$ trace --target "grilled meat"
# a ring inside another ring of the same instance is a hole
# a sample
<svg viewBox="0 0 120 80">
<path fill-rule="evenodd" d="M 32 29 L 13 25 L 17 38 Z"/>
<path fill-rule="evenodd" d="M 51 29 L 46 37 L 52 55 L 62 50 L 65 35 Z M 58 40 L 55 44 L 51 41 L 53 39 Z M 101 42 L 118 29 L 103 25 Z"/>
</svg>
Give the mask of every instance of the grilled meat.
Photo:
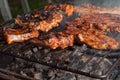
<svg viewBox="0 0 120 80">
<path fill-rule="evenodd" d="M 27 29 L 16 29 L 18 30 L 9 28 L 4 28 L 3 31 L 4 32 L 4 36 L 8 44 L 10 44 L 14 42 L 22 42 L 35 37 L 38 37 L 39 33 L 37 30 L 31 29 L 33 30 Z"/>
<path fill-rule="evenodd" d="M 81 42 L 86 44 L 93 48 L 98 49 L 117 49 L 118 45 L 119 45 L 118 41 L 113 38 L 109 37 L 104 34 L 102 34 L 104 33 L 100 31 L 95 29 L 89 29 L 84 31 L 83 29 L 77 36 L 78 39 L 76 40 L 80 40 L 77 42 Z"/>
<path fill-rule="evenodd" d="M 57 5 L 49 5 L 44 7 L 45 12 L 46 11 L 50 11 L 53 10 L 61 12 L 67 15 L 67 16 L 71 16 L 73 14 L 74 10 L 74 6 L 69 4 L 59 4 Z"/>
<path fill-rule="evenodd" d="M 53 13 L 52 16 L 49 16 L 51 17 L 46 20 L 41 21 L 38 25 L 35 25 L 34 22 L 31 21 L 29 26 L 25 25 L 26 26 L 20 29 L 12 29 L 8 28 L 7 30 L 7 28 L 3 29 L 5 38 L 6 38 L 8 44 L 10 44 L 14 42 L 22 42 L 35 37 L 38 37 L 39 33 L 38 34 L 38 30 L 45 31 L 46 32 L 55 27 L 58 26 L 61 21 L 62 21 L 63 17 L 61 14 L 57 13 Z"/>
<path fill-rule="evenodd" d="M 97 28 L 92 25 L 81 24 L 79 21 L 80 19 L 78 18 L 76 19 L 71 22 L 67 23 L 66 29 L 64 31 L 60 32 L 54 32 L 48 33 L 44 35 L 39 36 L 39 38 L 32 39 L 31 42 L 42 46 L 46 46 L 51 48 L 54 49 L 59 48 L 59 47 L 63 49 L 69 46 L 72 46 L 75 42 L 84 43 L 88 45 L 93 48 L 98 49 L 117 49 L 118 45 L 119 45 L 118 41 L 111 37 L 107 36 L 105 32 Z"/>
<path fill-rule="evenodd" d="M 115 17 L 117 16 L 110 14 L 93 14 L 89 15 L 86 15 L 81 17 L 83 22 L 84 21 L 87 23 L 94 25 L 95 27 L 104 31 L 115 32 L 120 32 L 120 25 L 119 20 L 120 22 L 120 16 L 118 17 L 119 16 Z"/>
<path fill-rule="evenodd" d="M 35 26 L 37 29 L 37 30 L 41 30 L 42 31 L 47 32 L 51 29 L 57 27 L 62 20 L 63 18 L 62 14 L 56 12 L 52 14 L 48 19 L 42 21 L 41 20 L 39 24 Z"/>
<path fill-rule="evenodd" d="M 36 22 L 39 22 L 48 18 L 49 16 L 49 14 L 50 16 L 52 12 L 56 12 L 61 13 L 61 15 L 65 14 L 69 16 L 73 15 L 72 14 L 74 9 L 72 5 L 66 4 L 61 4 L 57 5 L 50 5 L 46 6 L 42 9 L 38 10 L 40 9 L 32 11 L 32 13 L 28 13 L 22 16 L 17 16 L 15 19 L 15 23 L 20 25 L 24 25 L 27 24 L 28 26 L 30 21 L 34 21 L 34 25 Z"/>
<path fill-rule="evenodd" d="M 34 20 L 27 21 L 29 22 L 25 24 L 27 25 L 21 25 L 24 26 L 28 26 L 29 25 L 28 29 L 30 27 L 36 28 L 38 30 L 45 31 L 46 32 L 55 27 L 57 27 L 62 20 L 63 19 L 63 15 L 57 12 L 52 12 L 52 13 L 47 19 L 40 21 L 37 22 Z M 18 18 L 19 19 L 16 18 L 18 23 L 21 24 L 23 24 L 23 22 L 20 22 L 22 21 Z"/>
<path fill-rule="evenodd" d="M 98 49 L 117 49 L 117 48 L 119 45 L 118 41 L 111 37 L 107 36 L 105 32 L 104 31 L 99 29 L 93 25 L 88 24 L 90 25 L 87 24 L 89 23 L 85 24 L 86 23 L 82 24 L 81 22 L 81 18 L 77 18 L 71 22 L 68 23 L 66 29 L 67 27 L 66 32 L 67 34 L 71 34 L 75 36 L 76 41 L 81 43 L 81 42 L 86 44 L 93 48 Z"/>
<path fill-rule="evenodd" d="M 23 25 L 21 29 L 11 29 L 7 28 L 3 29 L 4 33 L 4 35 L 8 43 L 10 44 L 14 42 L 22 42 L 31 39 L 30 42 L 43 46 L 46 46 L 52 48 L 52 49 L 61 48 L 63 49 L 69 46 L 72 46 L 75 42 L 84 43 L 88 45 L 93 48 L 98 49 L 117 49 L 117 48 L 119 44 L 115 39 L 106 35 L 106 31 L 111 32 L 120 32 L 120 25 L 119 20 L 120 22 L 120 17 L 118 14 L 117 16 L 113 14 L 104 14 L 96 11 L 96 7 L 92 6 L 93 10 L 94 9 L 91 13 L 88 8 L 84 7 L 79 8 L 82 10 L 83 8 L 83 11 L 81 11 L 81 16 L 72 21 L 67 23 L 66 26 L 66 27 L 63 31 L 59 32 L 48 32 L 51 29 L 57 27 L 62 20 L 63 20 L 63 16 L 62 12 L 64 12 L 66 15 L 71 16 L 73 12 L 74 11 L 78 12 L 76 7 L 71 5 L 64 4 L 60 4 L 58 5 L 53 5 L 45 6 L 43 10 L 48 14 L 47 18 L 41 18 L 41 20 L 39 20 L 37 19 L 41 17 L 41 15 L 39 11 L 38 12 L 36 11 L 32 13 L 33 17 L 31 18 L 30 19 L 30 15 L 27 17 L 25 17 L 25 22 L 24 19 L 19 18 L 17 19 L 16 17 L 16 23 L 20 24 L 20 25 L 24 24 Z M 41 34 L 37 31 L 39 30 L 45 32 L 47 32 L 49 33 L 44 34 Z M 39 34 L 39 38 L 38 36 Z"/>
<path fill-rule="evenodd" d="M 101 18 L 101 15 L 103 14 L 94 14 L 94 17 L 91 13 L 91 15 L 85 15 L 87 14 L 80 16 L 82 17 L 77 18 L 71 22 L 68 22 L 66 25 L 66 29 L 61 32 L 54 32 L 46 33 L 45 35 L 41 35 L 41 33 L 39 37 L 37 36 L 39 38 L 33 38 L 32 36 L 33 40 L 32 38 L 31 42 L 42 46 L 46 46 L 52 48 L 52 49 L 61 48 L 63 49 L 69 46 L 72 46 L 76 41 L 82 43 L 84 43 L 88 45 L 93 48 L 98 49 L 117 49 L 117 48 L 119 44 L 115 39 L 106 35 L 105 31 L 109 31 L 111 29 L 108 27 L 115 23 L 117 23 L 117 20 L 113 18 L 110 18 L 105 16 L 104 19 Z M 101 28 L 99 24 L 102 24 L 100 23 L 104 23 L 108 26 L 105 26 L 105 28 Z M 26 33 L 25 31 L 21 31 L 22 33 Z M 24 35 L 20 33 L 19 33 L 17 34 Z M 28 37 L 27 40 L 28 40 L 28 38 L 30 39 L 31 37 Z M 39 30 L 39 29 L 34 28 L 34 29 Z M 16 34 L 17 30 L 16 32 L 13 33 Z M 119 28 L 114 29 L 116 30 Z M 55 18 L 57 18 L 56 16 Z M 103 21 L 101 20 L 105 20 Z M 112 21 L 113 19 L 113 23 Z M 13 42 L 15 42 L 14 40 Z M 18 42 L 17 40 L 16 42 Z M 109 23 L 110 22 L 112 23 Z M 94 25 L 95 24 L 97 25 Z"/>
<path fill-rule="evenodd" d="M 119 45 L 118 41 L 111 37 L 105 35 L 105 33 L 103 31 L 94 29 L 95 28 L 84 29 L 86 28 L 75 28 L 73 29 L 72 27 L 72 30 L 66 30 L 62 32 L 52 32 L 45 35 L 42 35 L 37 38 L 33 38 L 31 41 L 32 43 L 42 46 L 46 46 L 51 48 L 52 49 L 61 48 L 63 49 L 69 46 L 71 46 L 77 41 L 79 43 L 84 43 L 93 48 L 98 49 L 117 49 L 118 45 Z M 73 30 L 75 31 L 72 31 Z"/>
<path fill-rule="evenodd" d="M 77 25 L 75 26 L 79 25 L 83 26 L 81 25 L 87 25 L 88 26 L 93 25 L 93 27 L 95 27 L 100 30 L 104 31 L 113 32 L 120 32 L 120 25 L 119 20 L 120 22 L 120 15 L 119 17 L 112 14 L 102 14 L 96 13 L 92 14 L 86 14 L 82 15 L 74 20 L 74 22 L 70 25 L 69 26 L 73 25 L 71 26 L 75 25 L 73 26 Z"/>
<path fill-rule="evenodd" d="M 29 41 L 31 42 L 38 45 L 43 46 L 50 47 L 51 49 L 62 48 L 63 49 L 69 46 L 73 46 L 74 40 L 74 36 L 72 35 L 68 35 L 61 32 L 51 32 L 51 33 L 39 36 L 39 38 L 34 38 Z"/>
</svg>

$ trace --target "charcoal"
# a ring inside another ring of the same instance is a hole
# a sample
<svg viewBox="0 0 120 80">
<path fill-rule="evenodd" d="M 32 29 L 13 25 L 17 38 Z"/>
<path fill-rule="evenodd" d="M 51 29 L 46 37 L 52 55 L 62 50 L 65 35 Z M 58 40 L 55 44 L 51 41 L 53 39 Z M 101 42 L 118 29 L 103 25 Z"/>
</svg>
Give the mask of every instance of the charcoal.
<svg viewBox="0 0 120 80">
<path fill-rule="evenodd" d="M 60 50 L 62 49 L 51 50 L 51 49 L 34 46 L 29 44 L 25 45 L 22 44 L 15 44 L 5 49 L 1 48 L 5 55 L 3 56 L 1 56 L 1 63 L 0 64 L 4 64 L 2 62 L 3 60 L 5 62 L 4 67 L 7 70 L 9 70 L 25 76 L 28 76 L 39 80 L 43 79 L 41 80 L 101 80 L 99 79 L 88 77 L 88 75 L 86 75 L 76 74 L 80 71 L 91 74 L 90 75 L 90 76 L 94 74 L 100 76 L 100 75 L 104 75 L 116 61 L 116 59 L 119 63 L 118 59 L 119 57 L 112 58 L 112 57 L 113 54 L 118 55 L 113 50 L 112 55 L 110 51 L 108 51 L 92 49 L 88 47 L 84 44 L 83 45 L 79 44 L 76 44 L 75 46 L 64 49 Z M 112 74 L 109 73 L 108 77 L 107 75 L 107 80 L 113 80 L 120 77 L 119 76 L 118 71 L 119 73 L 119 67 L 118 69 L 112 70 L 115 72 L 111 72 Z M 9 62 L 5 60 L 9 60 L 5 58 L 8 54 L 12 56 L 6 58 L 10 58 Z M 70 69 L 75 70 L 79 71 L 77 72 L 71 72 Z M 19 47 L 16 50 L 16 45 Z M 107 56 L 111 56 L 111 59 L 110 57 L 109 57 Z M 118 76 L 114 76 L 114 75 L 118 75 Z M 9 52 L 7 51 L 8 49 L 9 51 Z M 116 66 L 118 64 L 117 62 Z M 15 56 L 14 58 L 12 57 Z M 58 69 L 59 68 L 61 69 Z"/>
<path fill-rule="evenodd" d="M 34 73 L 34 78 L 38 80 L 43 80 L 42 73 Z"/>
</svg>

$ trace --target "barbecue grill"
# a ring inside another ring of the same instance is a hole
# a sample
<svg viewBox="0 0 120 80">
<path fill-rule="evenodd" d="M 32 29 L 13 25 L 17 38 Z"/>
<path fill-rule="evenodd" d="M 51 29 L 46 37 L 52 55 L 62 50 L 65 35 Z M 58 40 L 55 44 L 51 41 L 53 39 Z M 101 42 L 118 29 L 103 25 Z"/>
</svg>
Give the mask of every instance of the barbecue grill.
<svg viewBox="0 0 120 80">
<path fill-rule="evenodd" d="M 98 79 L 109 79 L 113 80 L 119 73 L 120 63 L 120 48 L 119 48 L 116 50 L 99 50 L 91 48 L 84 44 L 77 44 L 77 42 L 74 46 L 63 49 L 58 49 L 52 50 L 49 48 L 45 48 L 41 46 L 38 46 L 34 44 L 27 42 L 10 44 L 10 45 L 7 44 L 2 37 L 2 33 L 0 35 L 0 55 L 6 56 L 10 56 L 12 57 L 21 59 L 29 62 L 36 63 L 50 67 L 64 71 L 66 71 L 80 75 L 83 75 L 87 77 Z M 30 76 L 24 76 L 19 74 L 19 73 L 11 71 L 8 71 L 2 68 L 0 68 L 0 78 L 4 80 L 19 80 L 17 79 L 24 80 L 36 80 Z M 15 23 L 14 25 L 14 20 L 9 20 L 0 25 L 0 32 L 2 32 L 2 30 L 1 29 L 5 26 L 9 26 L 16 27 Z M 108 33 L 108 35 L 109 35 L 120 41 L 119 36 L 120 38 L 120 34 L 118 33 Z M 59 27 L 50 31 L 58 30 L 59 31 L 63 27 Z M 64 23 L 61 25 L 60 26 L 64 25 Z"/>
<path fill-rule="evenodd" d="M 1 38 L 3 37 L 1 35 L 0 42 L 0 54 L 5 55 L 7 55 L 22 59 L 27 60 L 27 61 L 37 63 L 51 67 L 62 70 L 67 71 L 78 74 L 83 75 L 94 78 L 101 79 L 105 79 L 109 77 L 113 74 L 113 75 L 118 74 L 119 71 L 115 72 L 113 71 L 120 66 L 119 63 L 120 59 L 120 55 L 119 54 L 120 50 L 99 50 L 93 49 L 89 47 L 84 44 L 76 44 L 72 47 L 68 47 L 68 48 L 62 50 L 62 49 L 51 50 L 51 49 L 38 46 L 32 44 L 28 42 L 22 43 L 16 43 L 9 45 L 7 45 L 5 41 Z M 0 78 L 5 79 L 13 77 L 12 79 L 17 79 L 17 78 L 29 80 L 33 80 L 33 78 L 20 75 L 16 73 L 10 72 L 3 69 L 0 69 Z M 14 25 L 14 20 L 11 20 L 6 22 L 2 24 L 1 25 L 1 26 L 10 25 Z M 118 38 L 119 36 L 119 34 L 115 35 L 115 37 Z M 104 66 L 101 65 L 105 64 L 104 65 Z"/>
</svg>

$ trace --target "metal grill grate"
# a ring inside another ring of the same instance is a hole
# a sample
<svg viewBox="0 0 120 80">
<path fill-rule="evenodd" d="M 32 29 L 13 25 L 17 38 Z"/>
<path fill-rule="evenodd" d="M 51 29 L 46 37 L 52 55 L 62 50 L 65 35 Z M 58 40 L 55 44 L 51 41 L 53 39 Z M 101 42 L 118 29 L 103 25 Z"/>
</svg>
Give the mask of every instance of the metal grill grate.
<svg viewBox="0 0 120 80">
<path fill-rule="evenodd" d="M 17 79 L 24 80 L 35 80 L 35 79 L 27 76 L 23 76 L 19 74 L 9 71 L 8 71 L 4 69 L 1 69 L 0 67 L 0 79 L 3 80 L 19 80 Z"/>
<path fill-rule="evenodd" d="M 116 51 L 101 51 L 87 48 L 85 45 L 76 45 L 73 47 L 68 48 L 63 50 L 58 50 L 60 49 L 55 50 L 45 49 L 41 47 L 35 46 L 31 44 L 27 43 L 14 43 L 16 44 L 9 45 L 5 45 L 1 44 L 0 47 L 0 53 L 3 54 L 13 56 L 27 60 L 31 62 L 35 62 L 38 63 L 52 67 L 68 71 L 79 74 L 87 76 L 94 78 L 105 78 L 110 75 L 110 74 L 112 71 L 118 64 L 120 60 L 120 58 L 117 56 L 111 54 L 115 52 Z M 105 66 L 101 66 L 104 64 L 106 64 Z M 97 74 L 100 73 L 101 71 L 101 74 Z"/>
</svg>

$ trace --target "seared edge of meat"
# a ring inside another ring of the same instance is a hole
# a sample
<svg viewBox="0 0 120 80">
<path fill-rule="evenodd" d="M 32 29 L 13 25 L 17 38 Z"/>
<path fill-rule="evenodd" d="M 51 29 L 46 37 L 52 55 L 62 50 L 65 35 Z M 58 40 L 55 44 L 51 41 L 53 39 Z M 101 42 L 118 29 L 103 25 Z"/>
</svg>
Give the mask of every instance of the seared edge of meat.
<svg viewBox="0 0 120 80">
<path fill-rule="evenodd" d="M 39 38 L 34 38 L 29 41 L 31 42 L 38 45 L 43 46 L 50 47 L 51 49 L 62 48 L 63 49 L 69 46 L 73 46 L 74 40 L 74 36 L 72 35 L 66 35 L 61 32 L 59 33 L 60 32 L 56 33 L 52 33 L 42 36 Z"/>
<path fill-rule="evenodd" d="M 28 40 L 32 38 L 37 37 L 39 36 L 39 32 L 36 30 L 30 30 L 24 29 L 26 30 L 23 29 L 17 30 L 9 28 L 5 28 L 3 29 L 4 37 L 6 40 L 8 44 L 10 44 L 14 42 L 22 42 Z M 24 34 L 24 32 L 25 32 L 25 33 Z"/>
</svg>

